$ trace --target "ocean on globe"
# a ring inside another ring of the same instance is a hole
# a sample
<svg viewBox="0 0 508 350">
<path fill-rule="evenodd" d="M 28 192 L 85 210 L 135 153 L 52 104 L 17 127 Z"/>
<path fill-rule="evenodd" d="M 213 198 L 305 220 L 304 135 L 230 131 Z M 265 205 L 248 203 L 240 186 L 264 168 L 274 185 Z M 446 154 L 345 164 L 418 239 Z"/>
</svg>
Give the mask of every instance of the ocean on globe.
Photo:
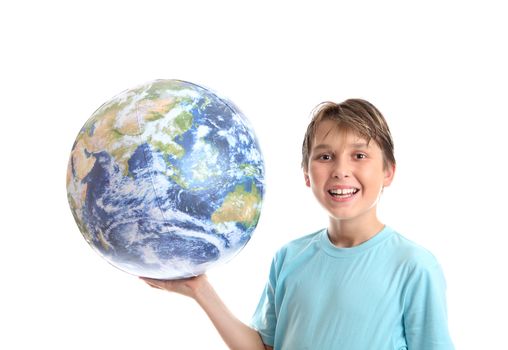
<svg viewBox="0 0 508 350">
<path fill-rule="evenodd" d="M 90 118 L 79 132 L 71 151 L 66 180 L 68 199 L 73 216 L 82 234 L 91 247 L 115 267 L 134 275 L 162 279 L 176 279 L 199 275 L 214 266 L 222 264 L 236 255 L 249 240 L 259 220 L 264 192 L 264 165 L 261 151 L 252 128 L 246 118 L 232 102 L 196 84 L 178 80 L 157 80 L 121 93 L 100 107 Z"/>
</svg>

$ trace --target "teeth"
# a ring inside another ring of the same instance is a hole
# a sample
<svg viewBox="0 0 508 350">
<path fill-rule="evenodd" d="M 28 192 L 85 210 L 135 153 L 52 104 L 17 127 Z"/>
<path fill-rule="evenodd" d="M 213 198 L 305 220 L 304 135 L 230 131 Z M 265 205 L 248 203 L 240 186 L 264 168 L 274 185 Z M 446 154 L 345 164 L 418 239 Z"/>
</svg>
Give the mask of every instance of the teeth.
<svg viewBox="0 0 508 350">
<path fill-rule="evenodd" d="M 329 191 L 331 194 L 336 195 L 344 195 L 356 193 L 357 189 L 351 188 L 349 189 L 333 189 Z"/>
</svg>

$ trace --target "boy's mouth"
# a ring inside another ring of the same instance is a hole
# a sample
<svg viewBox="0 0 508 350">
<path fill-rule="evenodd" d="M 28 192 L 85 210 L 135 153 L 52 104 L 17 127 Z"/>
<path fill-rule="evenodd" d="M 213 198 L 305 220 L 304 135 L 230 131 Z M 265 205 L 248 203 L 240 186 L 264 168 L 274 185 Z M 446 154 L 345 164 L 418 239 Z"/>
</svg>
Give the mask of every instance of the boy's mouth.
<svg viewBox="0 0 508 350">
<path fill-rule="evenodd" d="M 357 194 L 360 190 L 357 188 L 345 188 L 339 189 L 341 188 L 337 189 L 332 189 L 328 190 L 328 193 L 333 197 L 339 199 L 345 199 L 350 198 Z"/>
</svg>

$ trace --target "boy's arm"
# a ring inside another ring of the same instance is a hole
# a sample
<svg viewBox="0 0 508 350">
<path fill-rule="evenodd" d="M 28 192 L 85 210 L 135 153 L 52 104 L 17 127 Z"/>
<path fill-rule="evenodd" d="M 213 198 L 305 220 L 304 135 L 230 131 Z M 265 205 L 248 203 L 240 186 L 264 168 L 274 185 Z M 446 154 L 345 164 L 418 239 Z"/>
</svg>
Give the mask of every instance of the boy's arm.
<svg viewBox="0 0 508 350">
<path fill-rule="evenodd" d="M 224 341 L 230 349 L 253 350 L 271 350 L 272 348 L 264 345 L 258 332 L 245 324 L 233 315 L 222 301 L 211 285 L 208 281 L 205 275 L 182 280 L 158 280 L 145 278 L 141 278 L 151 286 L 156 288 L 174 292 L 193 298 L 202 308 L 208 316 L 214 325 Z"/>
<path fill-rule="evenodd" d="M 408 345 L 408 349 L 421 350 L 453 350 L 454 347 L 449 335 L 447 321 L 447 312 L 445 291 L 446 287 L 446 283 L 440 267 L 437 263 L 430 266 L 419 266 L 415 268 L 408 284 L 408 289 L 405 298 L 404 322 L 406 338 Z"/>
</svg>

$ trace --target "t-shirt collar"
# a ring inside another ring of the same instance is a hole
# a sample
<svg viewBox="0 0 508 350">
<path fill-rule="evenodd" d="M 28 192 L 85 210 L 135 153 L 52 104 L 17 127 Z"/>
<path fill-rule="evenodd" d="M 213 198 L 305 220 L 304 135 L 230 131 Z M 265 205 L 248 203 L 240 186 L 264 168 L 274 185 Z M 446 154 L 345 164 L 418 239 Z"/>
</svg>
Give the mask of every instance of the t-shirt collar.
<svg viewBox="0 0 508 350">
<path fill-rule="evenodd" d="M 391 228 L 385 225 L 381 230 L 368 240 L 356 246 L 347 248 L 340 247 L 336 247 L 330 240 L 328 234 L 327 229 L 323 229 L 320 235 L 320 245 L 323 250 L 328 254 L 334 257 L 347 257 L 359 254 L 375 246 L 390 236 L 394 232 Z"/>
</svg>

